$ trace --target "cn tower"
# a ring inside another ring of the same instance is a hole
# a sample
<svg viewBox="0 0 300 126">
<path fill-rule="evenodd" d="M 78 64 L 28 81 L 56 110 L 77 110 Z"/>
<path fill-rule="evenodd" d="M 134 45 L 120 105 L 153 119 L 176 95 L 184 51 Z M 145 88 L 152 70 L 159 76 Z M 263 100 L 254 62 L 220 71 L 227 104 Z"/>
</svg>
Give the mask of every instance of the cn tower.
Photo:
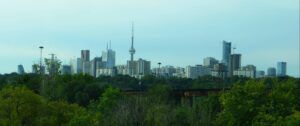
<svg viewBox="0 0 300 126">
<path fill-rule="evenodd" d="M 130 47 L 129 52 L 131 56 L 131 60 L 129 61 L 133 61 L 134 59 L 134 55 L 136 51 L 134 47 L 134 23 L 132 23 L 132 31 L 131 44 L 131 49 Z"/>
</svg>

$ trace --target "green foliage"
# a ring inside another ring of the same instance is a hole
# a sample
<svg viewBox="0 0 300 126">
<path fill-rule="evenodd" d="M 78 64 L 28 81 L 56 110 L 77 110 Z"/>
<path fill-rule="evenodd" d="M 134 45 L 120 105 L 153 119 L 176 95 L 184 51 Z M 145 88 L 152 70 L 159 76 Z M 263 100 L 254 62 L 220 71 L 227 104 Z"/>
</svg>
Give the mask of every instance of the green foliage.
<svg viewBox="0 0 300 126">
<path fill-rule="evenodd" d="M 43 125 L 54 126 L 65 125 L 76 116 L 85 113 L 85 109 L 80 107 L 76 105 L 71 105 L 64 102 L 49 102 L 44 99 L 40 96 L 27 89 L 24 87 L 5 87 L 0 92 L 0 125 L 6 126 L 7 125 L 23 125 L 38 126 Z"/>
<path fill-rule="evenodd" d="M 297 102 L 296 98 L 298 98 L 296 91 L 295 85 L 295 81 L 293 80 L 280 81 L 276 81 L 272 84 L 271 88 L 267 88 L 267 85 L 262 81 L 257 81 L 251 80 L 243 84 L 238 84 L 234 85 L 232 89 L 221 96 L 220 100 L 223 107 L 223 111 L 219 115 L 217 124 L 220 125 L 265 125 L 276 124 L 278 120 L 281 120 L 292 114 L 297 106 Z"/>
<path fill-rule="evenodd" d="M 188 126 L 241 125 L 245 126 L 252 125 L 298 126 L 300 122 L 300 80 L 288 77 L 278 78 L 267 78 L 256 80 L 234 77 L 225 80 L 208 76 L 199 78 L 194 80 L 181 78 L 157 78 L 154 76 L 144 76 L 141 80 L 127 76 L 105 77 L 94 78 L 88 75 L 57 75 L 53 76 L 33 74 L 18 75 L 14 73 L 0 76 L 0 125 L 22 125 L 39 126 L 43 125 L 48 126 L 97 126 L 101 125 L 108 126 L 116 126 L 120 125 L 131 126 Z M 207 96 L 193 97 L 179 97 L 177 90 L 188 89 L 199 89 L 197 88 L 205 89 L 216 88 L 225 90 L 218 93 L 211 93 Z M 46 96 L 39 90 L 44 83 Z M 125 91 L 130 90 L 137 92 L 144 91 L 146 92 L 129 94 Z"/>
</svg>

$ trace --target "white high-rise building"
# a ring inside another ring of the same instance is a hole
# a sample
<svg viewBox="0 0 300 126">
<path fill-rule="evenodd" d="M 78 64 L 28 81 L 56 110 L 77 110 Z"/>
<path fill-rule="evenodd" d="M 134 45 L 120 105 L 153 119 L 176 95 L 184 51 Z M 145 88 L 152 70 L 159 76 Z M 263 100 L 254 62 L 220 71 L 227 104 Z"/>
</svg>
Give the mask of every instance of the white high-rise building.
<svg viewBox="0 0 300 126">
<path fill-rule="evenodd" d="M 247 65 L 247 66 L 240 68 L 242 69 L 234 70 L 233 75 L 237 76 L 246 77 L 255 78 L 256 76 L 256 67 L 253 65 Z"/>
<path fill-rule="evenodd" d="M 82 73 L 82 59 L 81 58 L 77 58 L 75 59 L 71 59 L 71 64 L 70 62 L 71 66 L 71 73 L 74 74 L 78 74 Z"/>
<path fill-rule="evenodd" d="M 212 57 L 208 57 L 204 58 L 203 62 L 203 66 L 211 68 L 214 68 L 214 65 L 219 63 L 219 61 Z"/>
<path fill-rule="evenodd" d="M 211 75 L 211 69 L 208 68 L 201 65 L 198 65 L 194 66 L 187 66 L 186 69 L 186 77 L 189 78 L 195 79 L 199 77 L 207 75 Z"/>
<path fill-rule="evenodd" d="M 127 75 L 128 73 L 128 69 L 126 68 L 129 68 L 125 65 L 120 65 L 116 66 L 118 76 L 119 75 Z"/>
</svg>

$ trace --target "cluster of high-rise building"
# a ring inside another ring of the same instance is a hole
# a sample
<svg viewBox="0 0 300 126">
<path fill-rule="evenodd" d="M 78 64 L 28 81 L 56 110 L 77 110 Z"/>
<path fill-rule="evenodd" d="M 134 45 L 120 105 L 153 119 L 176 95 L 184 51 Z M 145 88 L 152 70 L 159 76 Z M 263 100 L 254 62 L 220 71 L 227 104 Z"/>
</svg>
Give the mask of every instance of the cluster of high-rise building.
<svg viewBox="0 0 300 126">
<path fill-rule="evenodd" d="M 151 73 L 151 62 L 140 58 L 136 60 L 134 59 L 134 55 L 136 51 L 134 47 L 134 31 L 132 26 L 132 28 L 131 46 L 129 50 L 130 56 L 130 60 L 128 60 L 126 65 L 116 65 L 116 53 L 115 51 L 111 49 L 111 42 L 107 47 L 106 51 L 103 51 L 101 57 L 96 57 L 91 60 L 90 59 L 90 51 L 88 50 L 82 50 L 81 53 L 81 57 L 79 58 L 72 59 L 70 65 L 63 65 L 62 69 L 62 73 L 79 74 L 88 74 L 95 77 L 104 76 L 114 76 L 118 74 L 123 75 L 129 75 L 133 77 L 138 77 L 148 75 L 152 74 Z"/>
<path fill-rule="evenodd" d="M 127 64 L 121 65 L 116 65 L 116 53 L 111 47 L 111 41 L 107 46 L 106 50 L 102 52 L 101 57 L 95 57 L 91 59 L 90 54 L 90 50 L 81 50 L 81 57 L 77 58 L 71 59 L 70 64 L 65 64 L 60 67 L 61 74 L 88 74 L 94 77 L 104 76 L 127 75 L 134 77 L 139 77 L 147 75 L 153 75 L 161 77 L 173 77 L 190 78 L 194 79 L 203 76 L 212 76 L 221 78 L 225 78 L 235 76 L 255 78 L 282 76 L 286 76 L 287 62 L 277 62 L 277 70 L 273 67 L 268 68 L 265 75 L 265 71 L 256 69 L 256 66 L 250 64 L 242 67 L 242 54 L 234 53 L 235 47 L 232 48 L 232 42 L 223 41 L 222 59 L 218 60 L 212 57 L 207 57 L 203 59 L 203 65 L 187 66 L 184 68 L 171 66 L 169 65 L 160 67 L 161 63 L 160 62 L 158 68 L 151 68 L 151 62 L 141 58 L 135 60 L 134 57 L 136 51 L 134 47 L 134 29 L 132 26 L 131 46 L 129 50 L 130 58 L 127 62 Z M 45 66 L 43 66 L 41 61 L 40 66 L 34 64 L 32 72 L 37 74 L 40 68 L 42 70 L 39 72 L 45 73 Z M 25 73 L 23 66 L 19 64 L 18 69 L 18 73 L 21 74 Z M 52 54 L 51 62 L 55 60 Z M 56 69 L 55 67 L 51 67 L 51 68 Z M 51 73 L 51 69 L 50 69 L 49 73 Z"/>
<path fill-rule="evenodd" d="M 234 53 L 234 49 L 236 49 L 237 48 L 231 46 L 232 44 L 231 42 L 223 41 L 223 45 L 222 58 L 220 61 L 212 57 L 207 57 L 203 59 L 203 65 L 188 66 L 184 69 L 185 68 L 178 69 L 177 67 L 177 72 L 173 66 L 162 67 L 159 71 L 159 68 L 155 68 L 153 69 L 153 73 L 157 73 L 158 70 L 160 77 L 161 76 L 169 77 L 172 76 L 181 77 L 185 77 L 194 79 L 203 76 L 209 75 L 211 76 L 223 78 L 237 76 L 241 77 L 258 78 L 267 77 L 271 77 L 280 76 L 278 77 L 286 76 L 286 71 L 287 63 L 285 62 L 278 62 L 277 65 L 277 74 L 276 72 L 276 68 L 272 67 L 268 68 L 267 73 L 266 75 L 264 70 L 256 70 L 256 66 L 250 64 L 245 66 L 242 66 L 242 62 L 241 61 L 242 55 L 237 53 Z"/>
</svg>

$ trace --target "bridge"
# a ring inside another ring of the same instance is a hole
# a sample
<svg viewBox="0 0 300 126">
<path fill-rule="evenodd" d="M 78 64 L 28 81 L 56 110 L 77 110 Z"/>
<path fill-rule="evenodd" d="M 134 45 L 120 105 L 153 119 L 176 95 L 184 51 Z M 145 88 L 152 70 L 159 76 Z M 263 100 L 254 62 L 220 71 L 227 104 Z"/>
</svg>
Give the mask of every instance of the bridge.
<svg viewBox="0 0 300 126">
<path fill-rule="evenodd" d="M 214 93 L 218 93 L 224 90 L 229 90 L 227 89 L 180 89 L 178 90 L 173 90 L 171 93 L 172 96 L 177 97 L 194 97 L 207 96 L 209 94 Z M 135 96 L 146 95 L 147 93 L 147 91 L 143 90 L 124 90 L 123 92 L 127 95 L 131 96 Z"/>
</svg>

